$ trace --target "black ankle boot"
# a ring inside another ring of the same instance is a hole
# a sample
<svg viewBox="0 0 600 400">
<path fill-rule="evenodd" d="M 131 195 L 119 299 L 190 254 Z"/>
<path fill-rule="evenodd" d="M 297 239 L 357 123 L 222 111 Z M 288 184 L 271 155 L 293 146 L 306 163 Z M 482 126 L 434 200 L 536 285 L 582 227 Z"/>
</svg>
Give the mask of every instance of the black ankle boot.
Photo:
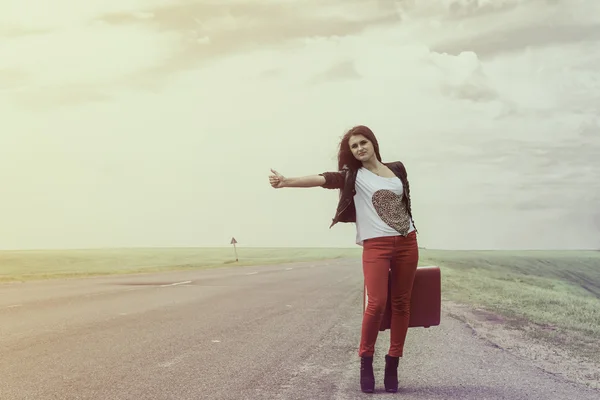
<svg viewBox="0 0 600 400">
<path fill-rule="evenodd" d="M 365 357 L 364 355 L 361 359 L 360 378 L 361 390 L 366 393 L 370 393 L 374 392 L 375 380 L 373 370 L 373 356 Z"/>
<path fill-rule="evenodd" d="M 398 381 L 397 370 L 399 361 L 399 357 L 392 357 L 386 354 L 385 359 L 386 362 L 385 367 L 384 384 L 386 392 L 397 392 L 398 388 Z"/>
</svg>

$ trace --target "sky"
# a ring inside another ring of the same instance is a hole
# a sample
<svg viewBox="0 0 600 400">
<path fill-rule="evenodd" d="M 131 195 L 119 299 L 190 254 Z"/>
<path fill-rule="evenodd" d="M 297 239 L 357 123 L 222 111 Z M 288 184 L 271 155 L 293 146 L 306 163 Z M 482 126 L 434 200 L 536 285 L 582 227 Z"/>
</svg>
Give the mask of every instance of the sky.
<svg viewBox="0 0 600 400">
<path fill-rule="evenodd" d="M 384 161 L 404 161 L 411 185 L 413 213 L 421 247 L 447 249 L 600 249 L 600 2 L 592 0 L 443 0 L 434 2 L 378 0 L 255 0 L 251 1 L 133 0 L 54 0 L 49 11 L 34 0 L 0 3 L 0 249 L 24 249 L 171 246 L 228 246 L 233 236 L 240 246 L 355 247 L 355 225 L 339 223 L 329 230 L 339 192 L 320 188 L 272 188 L 267 180 L 272 167 L 285 176 L 302 176 L 335 170 L 339 140 L 349 127 L 367 124 L 377 135 Z"/>
</svg>

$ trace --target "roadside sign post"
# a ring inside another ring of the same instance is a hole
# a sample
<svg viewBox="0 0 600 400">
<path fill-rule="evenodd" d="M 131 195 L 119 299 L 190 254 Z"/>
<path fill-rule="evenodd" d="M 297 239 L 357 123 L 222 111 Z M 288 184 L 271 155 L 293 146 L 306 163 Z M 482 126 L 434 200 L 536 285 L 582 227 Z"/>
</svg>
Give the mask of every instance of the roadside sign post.
<svg viewBox="0 0 600 400">
<path fill-rule="evenodd" d="M 233 244 L 235 256 L 236 258 L 236 263 L 238 260 L 238 258 L 236 246 L 237 241 L 236 240 L 233 236 L 230 243 L 231 244 Z"/>
</svg>

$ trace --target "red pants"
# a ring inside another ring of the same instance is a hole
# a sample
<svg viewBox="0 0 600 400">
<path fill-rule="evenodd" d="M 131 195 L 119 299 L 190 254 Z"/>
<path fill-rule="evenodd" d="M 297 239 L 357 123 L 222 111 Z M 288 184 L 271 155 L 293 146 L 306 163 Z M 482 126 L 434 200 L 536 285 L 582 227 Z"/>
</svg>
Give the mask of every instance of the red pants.
<svg viewBox="0 0 600 400">
<path fill-rule="evenodd" d="M 390 346 L 388 354 L 393 357 L 402 357 L 404 345 L 409 323 L 411 293 L 419 257 L 419 252 L 415 231 L 405 236 L 380 237 L 366 240 L 363 244 L 363 270 L 368 298 L 366 308 L 363 317 L 359 356 L 370 356 L 374 354 L 375 344 L 387 302 L 388 284 L 388 276 L 390 268 L 392 273 L 391 302 L 392 311 L 390 335 Z"/>
</svg>

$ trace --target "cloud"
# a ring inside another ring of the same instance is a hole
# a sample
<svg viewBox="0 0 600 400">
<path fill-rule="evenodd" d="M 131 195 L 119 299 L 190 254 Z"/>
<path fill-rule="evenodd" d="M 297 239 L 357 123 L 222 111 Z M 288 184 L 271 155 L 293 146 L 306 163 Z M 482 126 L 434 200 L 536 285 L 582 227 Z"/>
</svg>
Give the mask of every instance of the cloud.
<svg viewBox="0 0 600 400">
<path fill-rule="evenodd" d="M 597 42 L 600 37 L 600 3 L 587 0 L 444 0 L 435 2 L 400 1 L 398 7 L 404 23 L 415 31 L 415 35 L 425 41 L 433 51 L 455 55 L 468 51 L 474 52 L 482 59 L 521 52 L 528 49 L 537 49 L 547 47 L 563 47 L 576 43 Z"/>
<path fill-rule="evenodd" d="M 353 60 L 346 60 L 338 63 L 332 66 L 328 69 L 320 73 L 315 75 L 308 80 L 308 84 L 318 84 L 327 83 L 340 80 L 348 80 L 357 79 L 361 78 L 361 74 L 357 70 L 356 66 Z"/>
<path fill-rule="evenodd" d="M 7 39 L 17 38 L 36 35 L 40 35 L 47 34 L 53 31 L 50 29 L 34 29 L 15 26 L 9 27 L 11 26 L 0 26 L 0 37 Z"/>
<path fill-rule="evenodd" d="M 570 25 L 558 26 L 552 23 L 542 25 L 522 27 L 517 29 L 500 29 L 487 33 L 457 40 L 451 40 L 433 47 L 432 50 L 456 55 L 466 51 L 472 51 L 482 58 L 520 51 L 530 48 L 564 45 L 573 43 L 596 42 L 600 39 L 600 24 L 596 24 L 584 26 L 578 25 Z"/>
<path fill-rule="evenodd" d="M 181 72 L 245 51 L 272 49 L 294 42 L 300 47 L 305 37 L 338 37 L 357 34 L 371 27 L 396 21 L 397 16 L 391 7 L 377 8 L 359 1 L 348 1 L 343 9 L 339 9 L 339 0 L 317 1 L 312 0 L 311 7 L 299 7 L 293 2 L 227 2 L 187 2 L 171 4 L 162 2 L 150 4 L 131 1 L 122 4 L 110 3 L 104 7 L 110 11 L 101 13 L 100 2 L 79 7 L 71 14 L 52 19 L 37 14 L 31 20 L 36 22 L 35 27 L 11 28 L 3 33 L 12 35 L 3 50 L 12 56 L 0 58 L 0 70 L 11 71 L 19 75 L 19 87 L 27 90 L 8 94 L 15 99 L 16 104 L 26 105 L 29 99 L 39 107 L 90 102 L 108 99 L 102 91 L 123 88 L 156 92 L 162 90 Z M 25 15 L 14 14 L 13 19 L 25 23 Z M 66 7 L 67 3 L 59 3 L 57 7 Z"/>
<path fill-rule="evenodd" d="M 476 17 L 503 12 L 514 9 L 521 4 L 523 4 L 523 0 L 446 0 L 441 3 L 447 8 L 448 14 L 448 18 L 455 19 L 463 19 L 471 17 Z"/>
<path fill-rule="evenodd" d="M 47 86 L 39 88 L 20 90 L 14 92 L 12 97 L 15 104 L 29 110 L 46 110 L 50 108 L 58 108 L 68 106 L 82 106 L 91 103 L 105 102 L 111 100 L 112 96 L 108 93 L 95 86 L 85 85 L 62 85 L 58 86 Z"/>
<path fill-rule="evenodd" d="M 16 89 L 23 86 L 27 81 L 30 75 L 24 71 L 18 69 L 12 68 L 5 68 L 0 70 L 0 92 L 5 91 Z"/>
<path fill-rule="evenodd" d="M 0 59 L 0 86 L 6 90 L 5 94 L 14 100 L 15 104 L 27 107 L 35 103 L 35 108 L 61 106 L 68 104 L 82 104 L 109 99 L 103 92 L 118 87 L 117 83 L 126 76 L 135 76 L 136 72 L 168 59 L 172 51 L 177 48 L 173 38 L 167 34 L 157 34 L 138 27 L 110 27 L 100 24 L 83 28 L 77 27 L 56 31 L 46 34 L 11 40 L 5 43 L 4 50 L 11 56 Z"/>
<path fill-rule="evenodd" d="M 450 82 L 442 83 L 441 87 L 442 93 L 457 99 L 472 101 L 478 103 L 496 100 L 499 98 L 499 94 L 489 84 L 485 76 L 480 68 L 472 71 L 472 73 L 458 82 Z"/>
<path fill-rule="evenodd" d="M 476 54 L 472 52 L 462 52 L 455 56 L 446 54 L 442 54 L 432 51 L 426 61 L 428 66 L 436 69 L 438 73 L 441 93 L 452 98 L 477 102 L 485 102 L 499 100 L 499 94 L 491 85 L 488 78 L 485 73 L 483 65 Z"/>
<path fill-rule="evenodd" d="M 110 27 L 100 24 L 83 28 L 67 28 L 47 35 L 12 41 L 6 44 L 5 50 L 11 57 L 1 60 L 0 63 L 11 67 L 30 72 L 34 84 L 40 85 L 49 84 L 105 84 L 125 74 L 132 73 L 145 66 L 154 64 L 158 59 L 167 58 L 173 49 L 173 36 L 153 34 L 147 30 L 134 27 Z"/>
<path fill-rule="evenodd" d="M 142 19 L 130 13 L 110 13 L 99 16 L 97 20 L 116 26 L 141 26 L 152 27 L 160 32 L 169 32 L 179 36 L 179 48 L 174 51 L 171 56 L 150 67 L 142 69 L 121 79 L 120 84 L 132 83 L 141 86 L 155 86 L 178 72 L 188 70 L 210 62 L 213 60 L 244 51 L 274 49 L 292 42 L 301 43 L 306 37 L 340 37 L 357 34 L 371 27 L 397 22 L 397 15 L 391 7 L 377 8 L 370 6 L 357 18 L 349 13 L 331 12 L 331 5 L 339 5 L 338 1 L 312 2 L 302 7 L 293 2 L 233 3 L 181 3 L 153 8 L 146 11 L 151 17 Z M 364 2 L 348 2 L 348 8 L 361 6 Z"/>
<path fill-rule="evenodd" d="M 389 1 L 306 0 L 301 8 L 298 1 L 181 3 L 150 4 L 137 0 L 83 2 L 71 2 L 72 15 L 65 0 L 55 0 L 61 10 L 52 14 L 39 11 L 28 25 L 25 14 L 14 22 L 27 29 L 49 29 L 46 35 L 16 36 L 2 42 L 0 61 L 0 101 L 9 112 L 1 121 L 0 148 L 12 149 L 0 158 L 3 181 L 29 195 L 9 192 L 2 221 L 15 238 L 9 245 L 21 246 L 180 243 L 220 244 L 223 225 L 251 245 L 352 245 L 353 227 L 342 227 L 334 236 L 321 221 L 331 218 L 327 206 L 315 214 L 295 216 L 294 225 L 315 227 L 311 234 L 278 224 L 276 217 L 290 207 L 335 203 L 332 192 L 283 193 L 275 203 L 264 178 L 271 166 L 290 176 L 333 169 L 339 137 L 347 127 L 363 122 L 372 127 L 380 139 L 384 158 L 405 160 L 412 180 L 416 219 L 427 247 L 490 247 L 586 245 L 595 227 L 585 220 L 598 216 L 600 160 L 598 119 L 600 51 L 598 42 L 563 42 L 482 56 L 474 51 L 434 52 L 447 44 L 495 39 L 492 34 L 544 25 L 558 8 L 542 1 L 526 0 L 517 7 L 491 8 L 483 1 L 449 13 L 450 1 L 420 2 L 398 21 Z M 560 26 L 592 25 L 591 7 L 575 0 Z M 252 198 L 256 212 L 250 215 L 237 205 L 239 187 L 227 186 L 240 164 L 248 174 L 240 188 Z M 99 219 L 93 236 L 71 235 L 68 228 L 87 218 Z M 49 229 L 33 239 L 25 220 Z M 150 234 L 138 227 L 149 220 L 159 227 Z M 113 237 L 120 220 L 129 223 L 120 227 L 121 237 Z M 132 213 L 131 203 L 146 205 Z M 304 156 L 289 157 L 300 149 Z M 31 141 L 41 144 L 34 152 Z"/>
</svg>

